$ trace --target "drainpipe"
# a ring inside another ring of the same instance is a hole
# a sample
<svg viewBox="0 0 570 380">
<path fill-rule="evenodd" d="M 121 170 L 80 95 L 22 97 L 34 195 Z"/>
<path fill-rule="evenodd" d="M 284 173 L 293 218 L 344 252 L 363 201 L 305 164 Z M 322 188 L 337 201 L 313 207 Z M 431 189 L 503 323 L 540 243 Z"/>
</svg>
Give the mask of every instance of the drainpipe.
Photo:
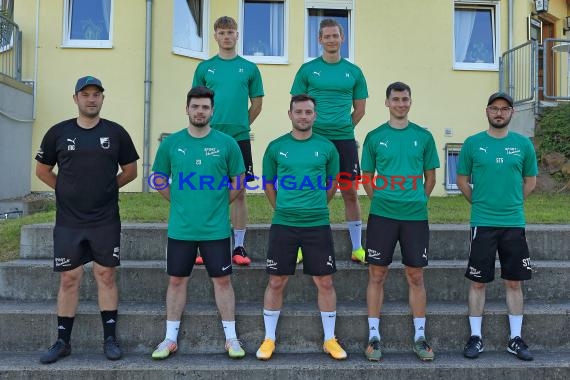
<svg viewBox="0 0 570 380">
<path fill-rule="evenodd" d="M 144 98 L 144 127 L 143 150 L 143 168 L 142 189 L 144 193 L 149 192 L 148 178 L 150 173 L 150 116 L 151 94 L 151 59 L 152 37 L 152 0 L 146 0 L 146 28 L 145 51 L 145 65 Z"/>
<path fill-rule="evenodd" d="M 508 3 L 508 48 L 509 50 L 513 48 L 513 31 L 514 5 L 514 0 L 509 0 Z"/>
</svg>

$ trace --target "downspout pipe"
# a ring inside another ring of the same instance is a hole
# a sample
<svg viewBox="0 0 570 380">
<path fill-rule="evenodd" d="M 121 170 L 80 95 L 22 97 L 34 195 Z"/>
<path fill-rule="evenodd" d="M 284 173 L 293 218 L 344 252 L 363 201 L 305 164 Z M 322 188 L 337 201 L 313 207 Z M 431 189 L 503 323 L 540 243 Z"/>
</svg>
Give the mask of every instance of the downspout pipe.
<svg viewBox="0 0 570 380">
<path fill-rule="evenodd" d="M 149 192 L 149 185 L 147 180 L 150 174 L 150 118 L 151 96 L 151 59 L 152 37 L 152 0 L 146 0 L 146 27 L 145 50 L 145 69 L 144 92 L 144 126 L 143 149 L 143 166 L 142 189 L 143 193 Z"/>
<path fill-rule="evenodd" d="M 513 31 L 514 5 L 514 0 L 508 0 L 508 50 L 512 49 L 513 47 Z"/>
</svg>

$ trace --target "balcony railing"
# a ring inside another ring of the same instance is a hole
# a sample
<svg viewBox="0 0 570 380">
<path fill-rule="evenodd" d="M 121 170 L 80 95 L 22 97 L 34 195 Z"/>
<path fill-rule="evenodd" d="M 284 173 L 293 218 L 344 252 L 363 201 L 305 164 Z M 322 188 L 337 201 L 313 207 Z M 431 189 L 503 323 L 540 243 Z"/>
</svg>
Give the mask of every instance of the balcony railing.
<svg viewBox="0 0 570 380">
<path fill-rule="evenodd" d="M 22 42 L 21 33 L 17 24 L 0 13 L 0 74 L 7 76 L 21 82 L 22 68 Z"/>
</svg>

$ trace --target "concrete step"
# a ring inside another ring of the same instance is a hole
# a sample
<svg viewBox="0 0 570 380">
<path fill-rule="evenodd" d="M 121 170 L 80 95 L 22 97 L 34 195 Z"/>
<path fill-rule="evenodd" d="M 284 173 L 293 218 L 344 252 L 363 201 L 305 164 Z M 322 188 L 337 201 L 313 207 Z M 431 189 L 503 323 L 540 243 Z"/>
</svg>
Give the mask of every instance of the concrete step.
<svg viewBox="0 0 570 380">
<path fill-rule="evenodd" d="M 59 274 L 52 272 L 52 260 L 17 260 L 0 264 L 0 300 L 50 300 L 56 298 L 59 284 Z M 122 301 L 164 302 L 168 277 L 165 272 L 165 261 L 136 261 L 124 260 L 118 271 L 117 279 Z M 432 260 L 425 271 L 425 284 L 429 301 L 466 301 L 468 292 L 469 281 L 464 278 L 466 261 Z M 550 300 L 567 298 L 570 287 L 570 261 L 533 261 L 533 279 L 524 283 L 525 299 Z M 348 301 L 365 302 L 368 277 L 368 267 L 346 261 L 337 262 L 338 270 L 334 277 L 336 291 L 339 302 Z M 235 267 L 232 279 L 236 295 L 236 302 L 261 302 L 269 275 L 265 274 L 265 265 L 255 261 L 250 267 Z M 285 298 L 286 302 L 313 302 L 316 297 L 316 291 L 310 277 L 302 274 L 301 265 L 289 283 Z M 407 301 L 408 291 L 402 264 L 394 263 L 391 267 L 389 277 L 385 286 L 385 300 L 390 301 Z M 193 272 L 188 291 L 189 298 L 193 300 L 213 300 L 213 291 L 210 280 L 203 266 L 196 266 Z M 97 293 L 91 269 L 88 264 L 81 289 L 81 299 L 97 300 Z M 487 286 L 487 300 L 504 299 L 504 286 L 500 278 L 500 270 L 496 269 L 496 280 Z"/>
<path fill-rule="evenodd" d="M 453 379 L 476 380 L 484 379 L 527 380 L 546 379 L 561 380 L 570 378 L 570 364 L 566 351 L 534 351 L 535 360 L 530 362 L 522 362 L 504 351 L 483 353 L 477 361 L 466 359 L 458 352 L 440 353 L 432 363 L 421 363 L 409 353 L 387 354 L 382 362 L 376 363 L 366 361 L 363 355 L 354 355 L 343 361 L 335 361 L 323 354 L 277 354 L 268 362 L 258 361 L 251 355 L 239 361 L 230 360 L 224 354 L 202 355 L 190 355 L 178 354 L 164 361 L 152 361 L 147 355 L 137 354 L 127 354 L 122 360 L 115 362 L 108 361 L 99 353 L 74 354 L 51 365 L 40 365 L 36 353 L 27 353 L 15 354 L 11 352 L 0 352 L 0 379 L 19 380 L 29 379 L 42 380 L 51 380 L 55 378 L 63 380 L 102 380 L 196 379 L 218 379 L 229 378 L 238 380 L 299 379 L 322 380 L 339 379 L 360 379 L 364 380 L 381 379 Z"/>
<path fill-rule="evenodd" d="M 28 302 L 0 301 L 0 351 L 20 352 L 45 350 L 57 337 L 55 309 L 55 302 Z M 525 304 L 525 314 L 523 326 L 523 337 L 532 349 L 570 349 L 570 299 L 553 303 L 530 301 Z M 121 302 L 119 309 L 118 336 L 122 347 L 129 353 L 150 353 L 157 344 L 163 340 L 165 331 L 165 303 L 135 303 Z M 315 302 L 302 304 L 294 303 L 285 304 L 277 328 L 277 353 L 320 353 L 323 338 L 321 319 Z M 179 333 L 179 353 L 223 353 L 224 335 L 215 304 L 190 302 L 186 307 Z M 469 328 L 466 303 L 432 302 L 428 304 L 426 330 L 428 339 L 435 352 L 460 352 L 469 337 Z M 413 325 L 407 302 L 387 302 L 384 308 L 381 323 L 382 347 L 385 352 L 411 352 Z M 367 309 L 363 303 L 339 303 L 337 310 L 336 333 L 347 351 L 356 354 L 363 352 L 368 338 Z M 102 348 L 102 331 L 100 313 L 95 301 L 80 303 L 72 335 L 73 352 L 99 352 Z M 261 302 L 236 305 L 236 323 L 238 335 L 246 343 L 246 351 L 250 354 L 255 353 L 264 336 L 262 306 Z M 508 333 L 508 319 L 504 302 L 488 302 L 485 309 L 483 328 L 484 343 L 487 350 L 505 350 Z"/>
<path fill-rule="evenodd" d="M 122 250 L 122 258 L 133 260 L 159 260 L 164 259 L 166 243 L 166 224 L 123 223 Z M 527 230 L 527 236 L 532 260 L 567 260 L 570 253 L 570 225 L 528 225 Z M 468 244 L 469 234 L 467 225 L 431 225 L 430 258 L 447 260 L 464 259 L 468 258 Z M 24 225 L 21 236 L 21 258 L 42 258 L 49 259 L 53 257 L 53 245 L 52 236 L 53 224 Z M 269 225 L 248 225 L 246 239 L 246 248 L 249 255 L 255 260 L 265 260 Z M 333 234 L 335 242 L 335 251 L 339 260 L 348 260 L 351 250 L 351 246 L 348 231 L 344 225 L 333 225 Z M 365 242 L 366 230 L 364 225 L 363 240 Z M 400 256 L 398 252 L 396 261 L 400 261 Z"/>
</svg>

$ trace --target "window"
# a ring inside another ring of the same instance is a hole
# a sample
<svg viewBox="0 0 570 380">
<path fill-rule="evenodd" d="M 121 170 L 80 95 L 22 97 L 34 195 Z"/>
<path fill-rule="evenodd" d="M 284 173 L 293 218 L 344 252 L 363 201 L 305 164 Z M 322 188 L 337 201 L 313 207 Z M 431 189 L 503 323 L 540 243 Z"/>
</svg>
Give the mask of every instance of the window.
<svg viewBox="0 0 570 380">
<path fill-rule="evenodd" d="M 458 193 L 459 189 L 457 185 L 457 168 L 459 160 L 459 156 L 462 144 L 449 143 L 445 145 L 445 155 L 446 159 L 445 172 L 445 190 L 449 193 Z"/>
<path fill-rule="evenodd" d="M 243 0 L 242 5 L 242 22 L 240 23 L 242 27 L 242 54 L 252 61 L 258 63 L 287 63 L 287 33 L 286 29 L 287 21 L 287 8 L 285 0 Z"/>
<path fill-rule="evenodd" d="M 64 28 L 63 47 L 112 48 L 112 34 L 113 30 L 112 21 L 112 10 L 113 0 L 66 0 L 64 3 Z"/>
<path fill-rule="evenodd" d="M 319 25 L 322 19 L 331 18 L 336 20 L 342 25 L 344 33 L 344 42 L 341 47 L 341 57 L 351 60 L 353 59 L 353 39 L 351 13 L 353 6 L 353 0 L 330 0 L 326 1 L 306 0 L 307 14 L 306 43 L 305 56 L 307 60 L 315 58 L 322 55 L 322 48 L 318 41 Z"/>
<path fill-rule="evenodd" d="M 454 69 L 473 70 L 498 70 L 499 50 L 499 28 L 496 21 L 500 19 L 499 14 L 499 1 L 478 1 L 472 2 L 456 1 L 454 12 Z"/>
<path fill-rule="evenodd" d="M 192 57 L 205 59 L 208 58 L 208 31 L 209 9 L 209 0 L 173 0 L 173 53 Z"/>
</svg>

